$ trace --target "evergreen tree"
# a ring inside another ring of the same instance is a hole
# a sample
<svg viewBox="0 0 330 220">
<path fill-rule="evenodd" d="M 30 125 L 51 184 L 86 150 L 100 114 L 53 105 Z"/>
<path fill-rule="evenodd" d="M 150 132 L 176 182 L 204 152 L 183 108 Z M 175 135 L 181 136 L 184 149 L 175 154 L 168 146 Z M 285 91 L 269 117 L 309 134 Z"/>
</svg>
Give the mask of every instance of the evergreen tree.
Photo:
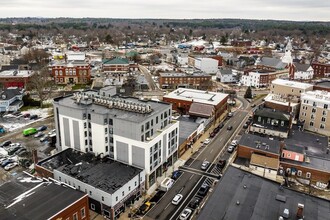
<svg viewBox="0 0 330 220">
<path fill-rule="evenodd" d="M 252 91 L 250 86 L 249 86 L 246 91 L 244 97 L 245 98 L 252 98 Z"/>
</svg>

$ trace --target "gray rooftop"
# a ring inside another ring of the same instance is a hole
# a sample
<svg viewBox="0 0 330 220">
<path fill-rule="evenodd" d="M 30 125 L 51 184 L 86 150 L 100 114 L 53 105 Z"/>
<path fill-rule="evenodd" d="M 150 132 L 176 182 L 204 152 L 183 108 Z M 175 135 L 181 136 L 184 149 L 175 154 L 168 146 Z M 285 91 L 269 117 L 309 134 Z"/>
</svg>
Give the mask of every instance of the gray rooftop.
<svg viewBox="0 0 330 220">
<path fill-rule="evenodd" d="M 180 145 L 185 141 L 186 141 L 189 136 L 195 131 L 196 131 L 199 125 L 199 124 L 193 121 L 183 117 L 179 117 L 181 118 L 177 119 L 179 122 L 179 145 Z"/>
<path fill-rule="evenodd" d="M 272 140 L 268 138 L 255 135 L 251 134 L 243 134 L 239 142 L 239 146 L 240 145 L 248 147 L 259 150 L 259 151 L 263 151 L 272 153 L 279 154 L 280 150 L 280 141 L 276 140 Z M 260 148 L 256 148 L 257 144 L 260 144 Z M 266 145 L 269 145 L 269 149 L 266 150 Z"/>
<path fill-rule="evenodd" d="M 283 69 L 288 65 L 284 63 L 281 60 L 281 59 L 270 57 L 262 57 L 259 62 L 258 65 L 262 65 L 272 67 L 276 69 Z"/>
<path fill-rule="evenodd" d="M 213 193 L 205 205 L 198 217 L 199 220 L 217 220 L 221 219 L 240 220 L 259 220 L 278 219 L 283 213 L 284 209 L 289 209 L 290 216 L 286 219 L 296 219 L 296 215 L 298 203 L 304 204 L 304 209 L 303 214 L 305 219 L 328 220 L 330 215 L 330 202 L 322 199 L 298 192 L 285 188 L 281 190 L 279 188 L 279 184 L 262 178 L 230 166 L 216 187 Z M 277 200 L 276 197 L 280 197 L 284 200 L 282 201 Z M 236 205 L 238 201 L 240 205 Z"/>
<path fill-rule="evenodd" d="M 158 114 L 162 112 L 167 108 L 171 109 L 171 104 L 166 102 L 149 100 L 140 100 L 136 98 L 126 97 L 116 98 L 119 100 L 123 100 L 134 103 L 146 105 L 150 105 L 152 111 L 149 113 L 138 113 L 130 111 L 114 108 L 109 108 L 105 106 L 97 104 L 93 104 L 87 105 L 83 104 L 79 104 L 73 99 L 73 95 L 61 97 L 54 99 L 54 102 L 61 106 L 64 106 L 77 109 L 89 109 L 98 114 L 107 114 L 111 115 L 116 118 L 137 123 L 143 122 L 148 118 Z M 88 91 L 88 93 L 92 93 L 97 95 L 97 92 L 92 91 Z"/>
<path fill-rule="evenodd" d="M 111 194 L 121 187 L 142 171 L 141 169 L 128 165 L 106 158 L 101 159 L 95 158 L 91 153 L 85 153 L 68 148 L 58 154 L 39 162 L 38 165 L 50 170 L 56 170 L 97 188 Z"/>
<path fill-rule="evenodd" d="M 323 82 L 319 82 L 315 83 L 316 86 L 325 87 L 326 88 L 330 88 L 330 81 L 321 81 Z"/>
<path fill-rule="evenodd" d="M 8 182 L 0 186 L 0 203 L 2 204 L 0 207 L 0 213 L 1 219 L 12 219 L 31 220 L 29 219 L 40 220 L 48 219 L 53 216 L 85 196 L 85 194 L 67 187 L 61 186 L 53 182 L 44 182 L 41 180 L 35 179 L 31 179 L 31 177 L 22 177 L 14 181 Z M 24 195 L 28 191 L 30 192 L 25 196 Z"/>
</svg>

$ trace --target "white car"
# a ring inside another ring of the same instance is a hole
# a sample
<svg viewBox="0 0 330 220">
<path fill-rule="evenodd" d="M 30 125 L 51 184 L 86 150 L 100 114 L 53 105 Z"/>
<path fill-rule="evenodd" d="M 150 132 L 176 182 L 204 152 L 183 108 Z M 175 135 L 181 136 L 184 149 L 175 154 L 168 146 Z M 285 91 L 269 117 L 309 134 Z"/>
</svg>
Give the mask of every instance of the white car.
<svg viewBox="0 0 330 220">
<path fill-rule="evenodd" d="M 210 139 L 206 138 L 208 139 L 205 139 L 203 143 L 206 145 L 210 143 Z"/>
<path fill-rule="evenodd" d="M 50 135 L 54 133 L 56 133 L 56 129 L 52 129 L 54 130 L 49 131 L 48 135 Z"/>
<path fill-rule="evenodd" d="M 237 140 L 232 140 L 231 145 L 235 147 L 236 147 L 238 143 Z"/>
<path fill-rule="evenodd" d="M 14 163 L 9 163 L 7 166 L 6 165 L 4 169 L 7 171 L 8 171 L 13 168 L 17 166 L 19 164 L 16 162 L 12 162 Z"/>
<path fill-rule="evenodd" d="M 210 162 L 205 160 L 202 164 L 201 166 L 201 170 L 207 170 L 208 166 L 209 168 Z"/>
<path fill-rule="evenodd" d="M 172 204 L 177 205 L 179 204 L 183 197 L 183 195 L 182 194 L 179 194 L 175 195 L 175 196 L 172 201 Z"/>
<path fill-rule="evenodd" d="M 192 212 L 192 210 L 188 208 L 184 209 L 182 213 L 180 215 L 179 219 L 181 220 L 185 220 L 189 219 L 190 216 Z"/>
</svg>

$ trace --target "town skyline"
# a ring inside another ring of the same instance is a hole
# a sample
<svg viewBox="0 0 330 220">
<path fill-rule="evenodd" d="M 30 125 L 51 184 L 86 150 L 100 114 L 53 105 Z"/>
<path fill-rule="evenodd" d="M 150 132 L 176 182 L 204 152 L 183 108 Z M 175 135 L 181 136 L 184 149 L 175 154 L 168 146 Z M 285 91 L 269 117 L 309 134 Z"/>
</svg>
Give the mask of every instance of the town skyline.
<svg viewBox="0 0 330 220">
<path fill-rule="evenodd" d="M 153 2 L 143 1 L 138 3 L 131 0 L 118 1 L 114 0 L 110 1 L 98 0 L 92 2 L 71 0 L 67 1 L 60 0 L 55 2 L 45 2 L 38 0 L 28 1 L 15 0 L 2 2 L 0 12 L 2 18 L 15 17 L 35 17 L 54 18 L 63 17 L 82 18 L 86 17 L 103 18 L 122 18 L 141 19 L 146 18 L 155 19 L 204 19 L 231 18 L 268 20 L 316 21 L 330 21 L 330 16 L 328 12 L 330 9 L 330 3 L 321 1 L 275 1 L 271 0 L 263 1 L 245 1 L 237 0 L 231 1 L 227 0 L 219 2 L 213 0 L 206 3 L 193 0 L 188 3 L 182 0 L 176 1 L 171 0 L 164 2 Z"/>
</svg>

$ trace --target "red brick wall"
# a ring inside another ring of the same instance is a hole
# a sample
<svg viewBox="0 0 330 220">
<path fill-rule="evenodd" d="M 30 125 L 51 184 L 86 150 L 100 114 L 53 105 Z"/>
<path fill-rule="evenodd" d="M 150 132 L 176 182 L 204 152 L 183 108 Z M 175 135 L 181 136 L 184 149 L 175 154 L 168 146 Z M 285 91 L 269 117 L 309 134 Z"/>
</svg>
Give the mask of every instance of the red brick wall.
<svg viewBox="0 0 330 220">
<path fill-rule="evenodd" d="M 277 154 L 262 151 L 255 148 L 255 149 L 250 148 L 245 146 L 239 145 L 238 144 L 237 156 L 242 158 L 251 159 L 251 155 L 254 153 L 262 154 L 262 155 L 273 158 L 279 158 L 279 155 Z"/>
<path fill-rule="evenodd" d="M 39 176 L 47 178 L 52 177 L 50 178 L 54 178 L 54 176 L 52 172 L 46 169 L 41 166 L 37 165 L 35 165 L 35 170 Z"/>
<path fill-rule="evenodd" d="M 55 220 L 61 219 L 65 220 L 70 219 L 68 220 L 73 220 L 73 216 L 76 212 L 77 214 L 77 219 L 82 220 L 89 220 L 89 212 L 88 197 L 86 194 L 84 197 L 62 211 L 55 216 L 54 216 L 50 219 Z M 85 208 L 85 217 L 83 218 L 81 214 L 81 209 Z"/>
<path fill-rule="evenodd" d="M 317 77 L 324 77 L 325 72 L 326 73 L 330 73 L 330 64 L 324 64 L 316 63 L 312 63 L 312 67 L 314 71 L 314 78 Z"/>
<path fill-rule="evenodd" d="M 280 167 L 281 165 L 284 169 L 284 171 L 288 168 L 296 168 L 298 172 L 298 170 L 302 170 L 302 174 L 301 178 L 306 178 L 306 173 L 309 172 L 311 173 L 311 180 L 315 182 L 318 181 L 320 181 L 326 183 L 330 180 L 330 173 L 325 171 L 322 171 L 314 169 L 307 167 L 301 166 L 296 164 L 292 164 L 288 162 L 286 162 L 280 161 Z M 299 177 L 297 175 L 297 174 L 295 176 Z"/>
</svg>

